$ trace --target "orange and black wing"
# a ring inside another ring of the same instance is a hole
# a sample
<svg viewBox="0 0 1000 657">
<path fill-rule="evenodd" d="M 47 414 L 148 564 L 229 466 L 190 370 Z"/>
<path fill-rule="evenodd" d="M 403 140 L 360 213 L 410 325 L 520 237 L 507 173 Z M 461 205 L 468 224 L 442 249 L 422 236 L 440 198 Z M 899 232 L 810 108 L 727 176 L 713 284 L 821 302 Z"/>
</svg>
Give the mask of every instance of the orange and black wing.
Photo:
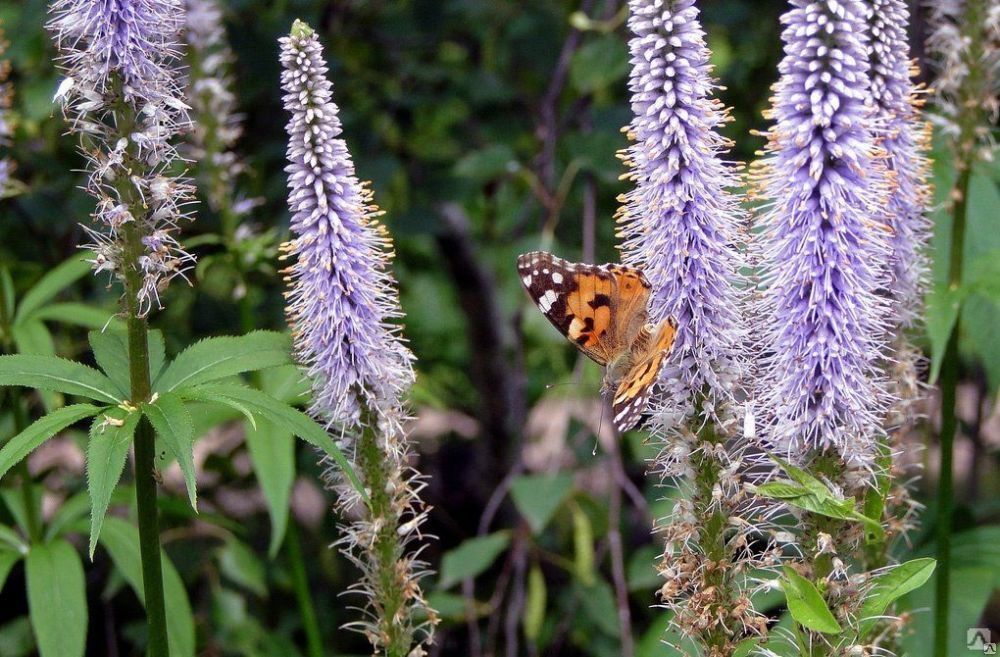
<svg viewBox="0 0 1000 657">
<path fill-rule="evenodd" d="M 518 273 L 529 295 L 549 321 L 585 354 L 601 365 L 605 365 L 624 350 L 634 336 L 631 327 L 636 324 L 632 319 L 636 312 L 641 312 L 644 319 L 650 287 L 639 270 L 618 265 L 600 266 L 569 262 L 546 252 L 531 252 L 518 257 Z"/>
<path fill-rule="evenodd" d="M 620 432 L 624 432 L 634 427 L 640 420 L 650 397 L 652 388 L 658 379 L 674 342 L 677 326 L 673 318 L 667 318 L 661 322 L 654 337 L 635 358 L 635 363 L 618 385 L 612 402 L 613 422 Z"/>
</svg>

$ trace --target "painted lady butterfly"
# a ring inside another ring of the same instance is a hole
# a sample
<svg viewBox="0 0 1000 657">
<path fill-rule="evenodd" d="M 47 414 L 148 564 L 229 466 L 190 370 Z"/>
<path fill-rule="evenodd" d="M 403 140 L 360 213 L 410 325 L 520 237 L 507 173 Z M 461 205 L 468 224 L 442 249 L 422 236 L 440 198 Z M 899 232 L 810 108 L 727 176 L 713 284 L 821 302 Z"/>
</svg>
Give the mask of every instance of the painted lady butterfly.
<svg viewBox="0 0 1000 657">
<path fill-rule="evenodd" d="M 613 263 L 601 266 L 569 262 L 546 252 L 531 252 L 518 257 L 518 272 L 524 286 L 536 305 L 555 327 L 589 357 L 606 368 L 603 391 L 614 391 L 612 402 L 615 426 L 623 433 L 638 424 L 674 340 L 677 325 L 671 317 L 656 326 L 647 323 L 647 303 L 651 288 L 642 271 Z"/>
</svg>

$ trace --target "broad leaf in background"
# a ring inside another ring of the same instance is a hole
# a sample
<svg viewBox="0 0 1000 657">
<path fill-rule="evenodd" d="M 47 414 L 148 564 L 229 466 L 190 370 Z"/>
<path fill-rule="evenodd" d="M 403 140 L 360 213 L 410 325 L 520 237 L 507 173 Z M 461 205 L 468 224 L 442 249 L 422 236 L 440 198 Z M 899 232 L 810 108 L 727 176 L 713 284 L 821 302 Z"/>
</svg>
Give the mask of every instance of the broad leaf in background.
<svg viewBox="0 0 1000 657">
<path fill-rule="evenodd" d="M 193 615 L 184 585 L 174 566 L 166 554 L 162 554 L 163 578 L 169 648 L 170 657 L 195 657 L 195 636 Z M 139 544 L 138 530 L 127 522 L 113 516 L 107 518 L 99 541 L 107 551 L 116 567 L 142 602 L 144 599 Z"/>
<path fill-rule="evenodd" d="M 616 34 L 600 35 L 587 42 L 574 54 L 570 68 L 570 82 L 581 93 L 593 92 L 610 86 L 625 76 L 628 71 L 628 57 L 626 45 Z"/>
<path fill-rule="evenodd" d="M 511 496 L 515 505 L 528 522 L 533 532 L 537 534 L 544 530 L 554 514 L 570 494 L 573 484 L 572 474 L 567 473 L 517 476 L 511 483 Z"/>
<path fill-rule="evenodd" d="M 83 254 L 77 254 L 43 276 L 23 297 L 18 305 L 15 317 L 16 322 L 30 317 L 34 313 L 45 305 L 65 289 L 90 272 L 92 268 L 91 263 L 87 262 L 87 256 Z"/>
<path fill-rule="evenodd" d="M 838 633 L 843 630 L 814 584 L 786 565 L 783 569 L 784 576 L 781 580 L 781 586 L 785 593 L 789 611 L 793 619 L 801 625 L 811 630 L 823 633 Z"/>
<path fill-rule="evenodd" d="M 26 558 L 26 573 L 28 600 L 31 621 L 41 657 L 83 657 L 86 641 L 88 619 L 83 568 L 76 550 L 62 538 L 49 543 L 33 545 Z"/>
<path fill-rule="evenodd" d="M 544 576 L 538 564 L 533 564 L 528 574 L 527 589 L 523 619 L 524 634 L 531 641 L 537 644 L 544 623 L 547 600 L 547 591 Z"/>
<path fill-rule="evenodd" d="M 218 551 L 219 566 L 222 574 L 228 579 L 262 598 L 266 598 L 268 593 L 265 570 L 263 564 L 247 545 L 231 536 Z"/>
<path fill-rule="evenodd" d="M 244 435 L 258 481 L 264 495 L 271 521 L 271 531 L 268 552 L 272 558 L 276 555 L 282 543 L 286 531 L 290 506 L 290 500 L 295 474 L 295 463 L 294 458 L 295 444 L 292 432 L 269 420 L 261 419 L 256 421 L 256 427 L 248 421 L 244 423 Z"/>
<path fill-rule="evenodd" d="M 943 283 L 934 286 L 926 298 L 925 306 L 926 310 L 925 323 L 931 350 L 931 366 L 929 383 L 934 384 L 940 372 L 943 356 L 949 339 L 956 324 L 966 292 L 965 288 L 955 288 Z"/>
<path fill-rule="evenodd" d="M 509 546 L 511 538 L 508 531 L 500 531 L 486 536 L 469 539 L 465 541 L 457 547 L 445 553 L 442 558 L 440 588 L 446 589 L 466 578 L 473 578 L 480 574 L 490 567 L 499 555 Z"/>
<path fill-rule="evenodd" d="M 0 545 L 0 591 L 2 591 L 7 578 L 14 565 L 22 558 L 22 554 L 4 545 Z"/>
<path fill-rule="evenodd" d="M 92 423 L 86 457 L 87 484 L 91 503 L 91 522 L 88 554 L 92 560 L 103 523 L 113 492 L 123 472 L 132 442 L 135 430 L 141 417 L 139 412 L 127 413 L 119 408 L 113 408 L 98 416 Z"/>
</svg>

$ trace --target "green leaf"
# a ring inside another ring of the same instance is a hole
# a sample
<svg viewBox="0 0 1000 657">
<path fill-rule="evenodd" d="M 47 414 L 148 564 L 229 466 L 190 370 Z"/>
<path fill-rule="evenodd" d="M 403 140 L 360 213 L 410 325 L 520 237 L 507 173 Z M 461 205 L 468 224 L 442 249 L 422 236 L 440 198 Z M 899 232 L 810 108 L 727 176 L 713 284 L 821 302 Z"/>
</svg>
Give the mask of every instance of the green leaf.
<svg viewBox="0 0 1000 657">
<path fill-rule="evenodd" d="M 794 482 L 788 481 L 774 481 L 765 483 L 755 487 L 754 492 L 761 496 L 774 499 L 794 499 L 810 493 L 809 490 L 803 486 Z"/>
<path fill-rule="evenodd" d="M 658 572 L 657 567 L 659 563 L 662 550 L 649 545 L 645 545 L 636 549 L 630 554 L 626 568 L 626 579 L 629 592 L 647 591 L 658 588 L 664 581 Z"/>
<path fill-rule="evenodd" d="M 9 271 L 5 265 L 0 268 L 0 290 L 3 294 L 0 297 L 4 302 L 4 311 L 3 315 L 7 317 L 13 317 L 15 313 L 15 308 L 14 304 L 16 299 L 14 284 Z"/>
<path fill-rule="evenodd" d="M 74 495 L 62 503 L 47 525 L 44 540 L 49 541 L 62 534 L 64 529 L 68 528 L 86 515 L 90 509 L 91 505 L 89 494 L 84 491 Z"/>
<path fill-rule="evenodd" d="M 27 504 L 30 499 L 34 506 L 31 512 L 36 517 L 41 517 L 42 513 L 41 500 L 44 492 L 41 486 L 36 486 L 30 485 L 31 495 L 26 497 L 24 487 L 0 488 L 0 497 L 9 512 L 14 519 L 16 525 L 25 536 L 30 536 L 28 517 L 29 512 Z"/>
<path fill-rule="evenodd" d="M 264 566 L 251 549 L 235 538 L 229 538 L 219 552 L 219 563 L 221 573 L 231 581 L 243 587 L 262 598 L 268 596 Z"/>
<path fill-rule="evenodd" d="M 131 386 L 129 361 L 127 345 L 127 333 L 123 330 L 93 330 L 88 333 L 89 343 L 97 364 L 115 385 L 119 393 L 125 399 L 129 399 Z"/>
<path fill-rule="evenodd" d="M 244 423 L 245 438 L 256 476 L 264 495 L 271 522 L 271 532 L 269 548 L 269 556 L 274 559 L 283 540 L 288 520 L 290 498 L 295 475 L 295 444 L 293 435 L 290 431 L 274 423 L 261 419 L 255 427 L 248 422 Z"/>
<path fill-rule="evenodd" d="M 92 424 L 86 456 L 88 489 L 91 505 L 91 523 L 88 555 L 92 560 L 113 490 L 117 485 L 123 472 L 136 427 L 142 415 L 138 412 L 128 413 L 119 408 L 114 408 L 95 418 Z"/>
<path fill-rule="evenodd" d="M 573 520 L 574 566 L 574 570 L 577 577 L 584 586 L 592 586 L 595 580 L 594 536 L 593 527 L 589 517 L 583 509 L 574 504 L 571 509 Z"/>
<path fill-rule="evenodd" d="M 537 644 L 545 619 L 547 592 L 544 576 L 538 564 L 533 564 L 528 574 L 526 599 L 523 616 L 524 634 L 533 643 Z"/>
<path fill-rule="evenodd" d="M 440 588 L 446 589 L 467 578 L 473 578 L 484 572 L 509 545 L 510 541 L 510 534 L 506 531 L 500 531 L 486 536 L 469 539 L 463 542 L 457 547 L 445 553 L 442 558 Z"/>
<path fill-rule="evenodd" d="M 195 657 L 195 639 L 193 615 L 184 585 L 174 566 L 165 553 L 161 551 L 169 652 L 172 657 Z M 140 555 L 138 530 L 127 522 L 111 515 L 105 521 L 105 525 L 100 538 L 100 543 L 107 551 L 116 567 L 142 602 L 145 605 Z"/>
<path fill-rule="evenodd" d="M 821 595 L 813 583 L 799 574 L 789 567 L 783 567 L 784 577 L 780 582 L 785 593 L 789 611 L 794 620 L 804 627 L 814 631 L 825 633 L 840 633 L 842 629 Z"/>
<path fill-rule="evenodd" d="M 572 474 L 560 473 L 553 475 L 530 475 L 516 477 L 511 484 L 511 495 L 515 505 L 531 526 L 533 533 L 538 534 L 543 530 L 557 510 L 571 492 L 573 483 Z"/>
<path fill-rule="evenodd" d="M 454 172 L 456 176 L 470 178 L 479 183 L 484 183 L 509 173 L 512 165 L 516 167 L 517 163 L 515 155 L 511 148 L 504 144 L 493 144 L 483 149 L 471 152 L 460 159 L 454 166 Z"/>
<path fill-rule="evenodd" d="M 931 366 L 929 383 L 933 385 L 937 380 L 941 367 L 943 355 L 952 332 L 956 324 L 966 292 L 965 288 L 956 288 L 943 284 L 933 286 L 926 300 L 926 311 L 925 324 L 931 348 Z"/>
<path fill-rule="evenodd" d="M 34 641 L 29 619 L 26 615 L 22 615 L 0 626 L 0 655 L 7 657 L 31 657 L 36 654 Z"/>
<path fill-rule="evenodd" d="M 628 70 L 628 57 L 626 45 L 616 34 L 608 34 L 596 38 L 583 45 L 573 56 L 570 68 L 570 82 L 580 93 L 590 93 L 609 86 L 625 76 Z"/>
<path fill-rule="evenodd" d="M 118 404 L 122 399 L 111 380 L 97 370 L 76 362 L 51 356 L 33 355 L 0 355 L 0 385 L 20 386 L 54 391 L 86 397 L 109 404 Z"/>
<path fill-rule="evenodd" d="M 61 264 L 41 278 L 23 297 L 18 307 L 15 317 L 15 322 L 19 323 L 90 271 L 92 266 L 85 259 L 86 255 L 76 255 Z"/>
<path fill-rule="evenodd" d="M 23 556 L 20 552 L 2 547 L 0 547 L 0 591 L 2 591 L 7 578 L 12 568 Z"/>
<path fill-rule="evenodd" d="M 164 392 L 217 380 L 246 372 L 290 364 L 291 339 L 287 334 L 268 331 L 256 331 L 242 336 L 209 338 L 198 342 L 181 352 L 155 383 L 154 390 Z"/>
<path fill-rule="evenodd" d="M 243 386 L 231 385 L 203 384 L 198 386 L 179 390 L 178 394 L 192 400 L 217 403 L 232 407 L 242 412 L 248 407 L 253 413 L 287 429 L 300 438 L 322 450 L 335 461 L 363 499 L 367 502 L 368 496 L 352 467 L 324 428 L 307 415 L 258 390 Z"/>
<path fill-rule="evenodd" d="M 106 328 L 118 330 L 124 329 L 123 324 L 111 311 L 77 302 L 64 302 L 46 305 L 32 314 L 32 319 L 50 321 L 100 330 Z"/>
<path fill-rule="evenodd" d="M 73 547 L 65 539 L 58 539 L 50 543 L 33 545 L 26 558 L 26 574 L 28 599 L 31 623 L 41 657 L 84 657 L 88 619 L 83 568 L 79 556 Z"/>
<path fill-rule="evenodd" d="M 44 323 L 36 319 L 29 319 L 15 325 L 12 329 L 12 334 L 18 353 L 47 356 L 55 356 L 55 347 L 51 333 Z"/>
<path fill-rule="evenodd" d="M 72 424 L 82 419 L 93 416 L 101 410 L 99 407 L 88 404 L 77 404 L 58 409 L 38 419 L 23 431 L 9 440 L 0 451 L 0 479 L 15 465 L 45 441 Z"/>
<path fill-rule="evenodd" d="M 192 419 L 186 408 L 182 397 L 175 393 L 159 394 L 155 402 L 142 404 L 142 410 L 152 425 L 158 437 L 177 461 L 183 474 L 190 503 L 193 509 L 197 511 L 196 475 L 193 457 L 194 436 Z"/>
<path fill-rule="evenodd" d="M 808 492 L 822 499 L 827 499 L 840 500 L 833 493 L 826 484 L 821 481 L 802 468 L 797 467 L 782 459 L 770 453 L 771 458 L 780 465 L 790 478 L 800 485 L 806 488 Z"/>
<path fill-rule="evenodd" d="M 56 351 L 51 332 L 41 321 L 32 318 L 14 325 L 11 330 L 17 352 L 21 354 L 26 354 L 46 356 L 55 356 Z M 46 412 L 50 412 L 64 404 L 64 400 L 61 394 L 47 390 L 37 390 L 38 394 L 41 399 Z"/>
<path fill-rule="evenodd" d="M 879 576 L 874 580 L 874 586 L 863 601 L 859 614 L 861 619 L 860 632 L 862 636 L 866 635 L 875 625 L 878 619 L 892 603 L 902 596 L 922 586 L 932 575 L 936 566 L 936 561 L 931 558 L 921 558 L 912 560 L 894 567 L 886 573 Z"/>
<path fill-rule="evenodd" d="M 614 594 L 609 583 L 602 579 L 597 579 L 593 586 L 585 587 L 580 584 L 577 589 L 585 616 L 589 620 L 606 635 L 612 637 L 618 637 L 620 633 L 619 619 Z"/>
</svg>

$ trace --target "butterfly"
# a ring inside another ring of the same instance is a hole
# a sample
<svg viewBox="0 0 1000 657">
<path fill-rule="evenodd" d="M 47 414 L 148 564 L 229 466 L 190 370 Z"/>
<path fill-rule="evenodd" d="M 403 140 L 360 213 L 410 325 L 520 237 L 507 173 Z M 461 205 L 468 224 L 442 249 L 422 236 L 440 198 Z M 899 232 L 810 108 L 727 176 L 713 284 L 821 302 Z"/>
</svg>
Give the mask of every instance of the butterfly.
<svg viewBox="0 0 1000 657">
<path fill-rule="evenodd" d="M 655 325 L 648 323 L 647 303 L 652 288 L 640 269 L 616 264 L 596 265 L 568 262 L 549 253 L 539 251 L 520 255 L 517 262 L 518 273 L 528 294 L 549 321 L 587 356 L 606 368 L 603 391 L 615 391 L 612 398 L 613 422 L 621 433 L 638 425 L 649 400 L 653 384 L 657 381 L 673 344 L 677 326 L 672 317 Z"/>
</svg>

